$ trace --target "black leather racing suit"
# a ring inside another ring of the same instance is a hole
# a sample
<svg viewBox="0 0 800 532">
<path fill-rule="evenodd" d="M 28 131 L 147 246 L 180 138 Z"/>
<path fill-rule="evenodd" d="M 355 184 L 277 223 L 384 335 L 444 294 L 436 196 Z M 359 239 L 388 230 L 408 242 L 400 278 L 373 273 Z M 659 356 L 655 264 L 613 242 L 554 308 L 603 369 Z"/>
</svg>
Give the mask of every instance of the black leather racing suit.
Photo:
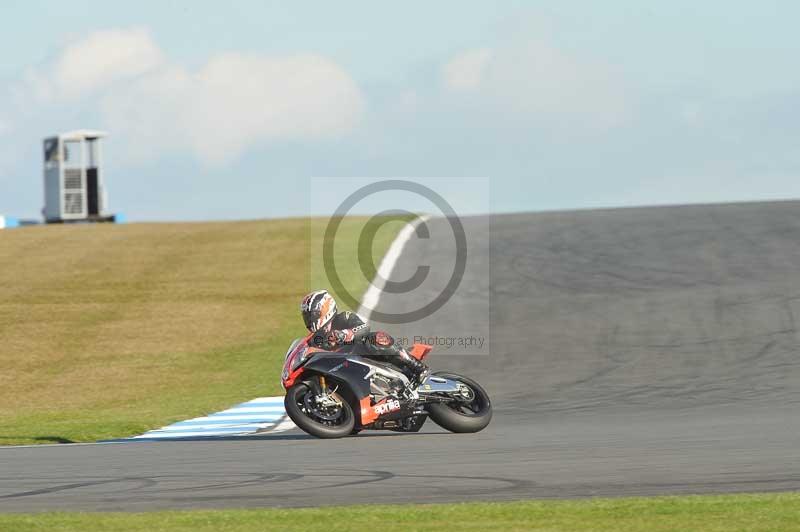
<svg viewBox="0 0 800 532">
<path fill-rule="evenodd" d="M 329 350 L 350 345 L 357 349 L 359 355 L 393 364 L 403 371 L 413 381 L 417 381 L 427 368 L 425 364 L 408 354 L 405 349 L 386 333 L 373 333 L 365 321 L 355 312 L 343 311 L 336 314 L 325 331 L 321 330 L 316 333 L 312 339 L 312 345 Z"/>
</svg>

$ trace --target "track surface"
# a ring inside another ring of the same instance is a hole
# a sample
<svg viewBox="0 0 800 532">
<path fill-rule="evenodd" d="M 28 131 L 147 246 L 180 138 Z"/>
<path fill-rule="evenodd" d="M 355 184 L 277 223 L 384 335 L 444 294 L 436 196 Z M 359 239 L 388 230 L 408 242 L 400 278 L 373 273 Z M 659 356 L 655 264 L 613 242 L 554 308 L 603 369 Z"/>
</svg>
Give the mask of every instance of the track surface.
<svg viewBox="0 0 800 532">
<path fill-rule="evenodd" d="M 462 285 L 444 310 L 418 323 L 390 327 L 396 335 L 437 334 L 490 329 L 489 356 L 432 356 L 433 367 L 463 372 L 484 383 L 494 400 L 496 415 L 488 430 L 474 435 L 446 435 L 429 422 L 420 434 L 368 433 L 339 441 L 319 441 L 297 433 L 216 441 L 145 443 L 0 449 L 0 512 L 57 509 L 111 510 L 248 506 L 293 506 L 371 502 L 392 503 L 514 498 L 786 490 L 800 489 L 800 344 L 795 316 L 800 315 L 800 202 L 630 209 L 514 215 L 464 220 L 472 242 L 490 242 L 491 253 L 474 253 Z M 420 290 L 434 291 L 451 270 L 437 273 L 437 266 L 453 261 L 450 228 L 441 220 L 432 220 L 430 240 L 411 238 L 392 277 L 402 281 L 420 264 L 434 265 L 429 281 Z M 379 310 L 412 309 L 414 301 L 387 295 Z"/>
</svg>

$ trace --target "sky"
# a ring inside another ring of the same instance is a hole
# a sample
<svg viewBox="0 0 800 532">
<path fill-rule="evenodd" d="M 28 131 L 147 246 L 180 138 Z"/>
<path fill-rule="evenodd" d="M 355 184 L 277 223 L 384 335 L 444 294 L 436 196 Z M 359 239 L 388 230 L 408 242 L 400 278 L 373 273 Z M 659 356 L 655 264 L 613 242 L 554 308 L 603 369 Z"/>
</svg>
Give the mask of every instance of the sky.
<svg viewBox="0 0 800 532">
<path fill-rule="evenodd" d="M 0 10 L 0 214 L 36 218 L 42 205 L 42 138 L 79 127 L 106 130 L 105 173 L 111 209 L 135 221 L 267 218 L 331 213 L 350 191 L 348 183 L 403 177 L 441 191 L 460 213 L 526 211 L 621 206 L 800 198 L 800 35 L 796 30 L 800 4 L 791 1 L 555 2 L 385 2 L 145 1 L 132 3 L 73 0 L 69 2 L 6 2 Z M 426 209 L 422 200 L 390 194 L 357 207 L 366 213 L 399 206 L 411 210 Z"/>
</svg>

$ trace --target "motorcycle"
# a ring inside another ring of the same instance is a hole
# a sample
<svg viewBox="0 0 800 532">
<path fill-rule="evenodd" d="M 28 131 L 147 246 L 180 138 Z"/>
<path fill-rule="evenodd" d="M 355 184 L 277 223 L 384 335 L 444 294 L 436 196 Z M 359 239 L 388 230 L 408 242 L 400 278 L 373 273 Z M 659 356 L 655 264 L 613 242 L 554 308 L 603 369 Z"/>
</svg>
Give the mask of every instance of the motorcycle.
<svg viewBox="0 0 800 532">
<path fill-rule="evenodd" d="M 407 376 L 394 365 L 363 356 L 368 349 L 378 349 L 392 339 L 385 332 L 372 333 L 366 340 L 331 350 L 312 345 L 313 334 L 295 340 L 286 353 L 281 382 L 286 392 L 284 403 L 287 414 L 296 425 L 308 434 L 321 438 L 338 438 L 358 433 L 363 430 L 387 430 L 401 432 L 418 432 L 429 417 L 442 428 L 455 433 L 469 433 L 481 431 L 489 424 L 492 416 L 491 402 L 485 390 L 476 382 L 468 377 L 446 372 L 434 372 L 417 386 L 412 386 Z M 423 344 L 413 344 L 407 354 L 421 360 L 426 358 L 433 347 Z"/>
</svg>

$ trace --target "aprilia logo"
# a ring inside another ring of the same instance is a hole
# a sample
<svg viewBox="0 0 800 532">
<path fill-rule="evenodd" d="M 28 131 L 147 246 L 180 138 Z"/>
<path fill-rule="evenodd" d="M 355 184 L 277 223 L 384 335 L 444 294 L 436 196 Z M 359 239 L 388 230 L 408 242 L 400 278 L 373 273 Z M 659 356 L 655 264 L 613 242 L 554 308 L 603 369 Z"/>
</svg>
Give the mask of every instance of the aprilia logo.
<svg viewBox="0 0 800 532">
<path fill-rule="evenodd" d="M 377 415 L 382 415 L 394 411 L 398 410 L 401 408 L 400 404 L 398 400 L 392 400 L 385 403 L 374 406 L 374 410 Z"/>
</svg>

